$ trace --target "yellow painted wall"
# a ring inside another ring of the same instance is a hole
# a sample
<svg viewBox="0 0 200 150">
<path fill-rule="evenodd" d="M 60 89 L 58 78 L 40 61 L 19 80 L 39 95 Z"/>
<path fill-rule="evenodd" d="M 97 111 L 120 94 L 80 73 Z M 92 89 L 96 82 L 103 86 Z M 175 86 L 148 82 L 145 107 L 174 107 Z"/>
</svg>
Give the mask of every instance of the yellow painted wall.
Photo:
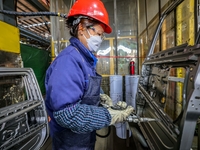
<svg viewBox="0 0 200 150">
<path fill-rule="evenodd" d="M 1 33 L 0 40 L 0 50 L 8 52 L 19 53 L 20 53 L 20 44 L 19 29 L 14 26 L 8 24 L 4 22 L 0 21 L 0 35 Z"/>
</svg>

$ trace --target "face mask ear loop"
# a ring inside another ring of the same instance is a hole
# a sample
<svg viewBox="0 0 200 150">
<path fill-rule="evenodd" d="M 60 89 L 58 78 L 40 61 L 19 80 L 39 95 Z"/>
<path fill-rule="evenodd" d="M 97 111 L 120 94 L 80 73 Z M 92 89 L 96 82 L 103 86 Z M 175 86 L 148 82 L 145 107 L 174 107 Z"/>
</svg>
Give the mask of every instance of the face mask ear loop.
<svg viewBox="0 0 200 150">
<path fill-rule="evenodd" d="M 90 37 L 92 36 L 88 30 L 87 28 L 87 31 Z M 86 40 L 88 40 L 84 34 L 83 35 Z"/>
<path fill-rule="evenodd" d="M 86 40 L 87 42 L 88 40 L 84 34 L 83 35 Z"/>
<path fill-rule="evenodd" d="M 90 37 L 92 36 L 88 30 L 87 28 L 87 31 Z"/>
<path fill-rule="evenodd" d="M 86 36 L 83 34 L 84 38 L 87 40 Z"/>
</svg>

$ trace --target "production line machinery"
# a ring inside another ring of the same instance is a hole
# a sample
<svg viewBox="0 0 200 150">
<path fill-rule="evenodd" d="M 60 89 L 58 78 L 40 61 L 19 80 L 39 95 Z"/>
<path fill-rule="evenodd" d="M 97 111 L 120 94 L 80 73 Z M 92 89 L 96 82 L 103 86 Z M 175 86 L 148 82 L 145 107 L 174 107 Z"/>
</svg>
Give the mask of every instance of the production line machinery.
<svg viewBox="0 0 200 150">
<path fill-rule="evenodd" d="M 138 127 L 144 137 L 145 141 L 147 142 L 148 148 L 157 150 L 158 149 L 163 150 L 172 149 L 189 150 L 192 146 L 192 144 L 200 112 L 200 68 L 199 64 L 200 60 L 200 45 L 199 44 L 192 46 L 182 45 L 178 47 L 172 48 L 165 51 L 161 52 L 151 55 L 149 60 L 146 60 L 143 66 L 143 72 L 140 78 L 137 100 L 137 116 L 132 117 L 133 121 L 132 122 L 138 123 Z M 153 122 L 149 121 L 145 122 L 146 119 L 141 118 L 150 118 Z M 130 127 L 134 124 L 130 124 Z"/>
<path fill-rule="evenodd" d="M 151 43 L 147 57 L 143 63 L 139 80 L 138 91 L 136 101 L 136 115 L 131 117 L 132 122 L 128 119 L 130 128 L 134 139 L 139 142 L 142 148 L 154 150 L 181 150 L 200 149 L 200 129 L 199 131 L 200 102 L 200 46 L 199 42 L 200 36 L 199 32 L 197 35 L 195 44 L 191 46 L 186 43 L 160 52 L 154 53 L 154 51 L 157 39 L 161 30 L 162 24 L 165 18 L 183 1 L 177 0 L 172 3 L 161 16 L 160 20 Z M 194 137 L 197 137 L 196 147 L 193 148 Z M 143 118 L 148 118 L 154 121 L 147 121 Z"/>
</svg>

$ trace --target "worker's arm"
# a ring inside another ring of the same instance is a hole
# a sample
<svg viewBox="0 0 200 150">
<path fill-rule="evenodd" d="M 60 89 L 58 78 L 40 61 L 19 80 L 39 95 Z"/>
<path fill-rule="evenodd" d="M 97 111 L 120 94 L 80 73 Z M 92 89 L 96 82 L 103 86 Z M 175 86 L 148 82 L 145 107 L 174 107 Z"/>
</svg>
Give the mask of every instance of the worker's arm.
<svg viewBox="0 0 200 150">
<path fill-rule="evenodd" d="M 80 102 L 77 103 L 73 105 L 72 104 L 68 106 L 64 109 L 53 113 L 55 119 L 60 126 L 71 129 L 73 132 L 78 133 L 86 133 L 94 131 L 92 130 L 97 130 L 107 126 L 109 126 L 109 125 L 111 121 L 111 116 L 108 111 L 108 110 L 102 107 L 92 106 L 93 105 L 80 104 Z"/>
</svg>

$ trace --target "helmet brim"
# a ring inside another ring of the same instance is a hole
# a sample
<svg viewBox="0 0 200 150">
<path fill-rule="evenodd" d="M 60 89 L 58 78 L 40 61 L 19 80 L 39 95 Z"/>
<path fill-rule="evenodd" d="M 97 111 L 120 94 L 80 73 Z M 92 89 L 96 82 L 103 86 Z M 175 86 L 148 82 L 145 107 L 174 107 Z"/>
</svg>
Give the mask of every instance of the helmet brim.
<svg viewBox="0 0 200 150">
<path fill-rule="evenodd" d="M 112 28 L 109 26 L 107 24 L 104 32 L 108 34 L 110 34 L 112 32 Z"/>
</svg>

